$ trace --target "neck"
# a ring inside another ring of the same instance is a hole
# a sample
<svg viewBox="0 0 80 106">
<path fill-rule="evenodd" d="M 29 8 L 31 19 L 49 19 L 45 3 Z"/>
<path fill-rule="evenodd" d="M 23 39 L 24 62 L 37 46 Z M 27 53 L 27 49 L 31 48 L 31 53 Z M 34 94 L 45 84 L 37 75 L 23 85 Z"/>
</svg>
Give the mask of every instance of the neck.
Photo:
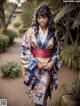
<svg viewBox="0 0 80 106">
<path fill-rule="evenodd" d="M 45 32 L 48 27 L 46 25 L 45 27 L 41 27 L 42 31 Z"/>
</svg>

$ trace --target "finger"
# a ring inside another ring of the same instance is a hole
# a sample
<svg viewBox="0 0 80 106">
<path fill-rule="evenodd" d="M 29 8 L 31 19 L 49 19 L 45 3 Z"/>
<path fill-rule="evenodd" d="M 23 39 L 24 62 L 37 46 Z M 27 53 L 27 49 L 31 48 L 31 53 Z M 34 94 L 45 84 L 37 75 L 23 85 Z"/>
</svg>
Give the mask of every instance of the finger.
<svg viewBox="0 0 80 106">
<path fill-rule="evenodd" d="M 43 68 L 47 70 L 47 68 L 45 67 Z"/>
</svg>

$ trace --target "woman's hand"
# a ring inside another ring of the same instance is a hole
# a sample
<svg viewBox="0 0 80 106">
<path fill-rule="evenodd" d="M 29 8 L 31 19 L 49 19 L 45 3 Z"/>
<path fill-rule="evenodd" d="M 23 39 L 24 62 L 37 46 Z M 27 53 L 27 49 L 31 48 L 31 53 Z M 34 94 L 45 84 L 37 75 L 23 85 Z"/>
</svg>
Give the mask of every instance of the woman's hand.
<svg viewBox="0 0 80 106">
<path fill-rule="evenodd" d="M 43 69 L 43 65 L 39 62 L 38 62 L 37 67 L 40 71 L 41 70 Z"/>
<path fill-rule="evenodd" d="M 48 64 L 44 66 L 44 69 L 50 71 L 53 66 L 53 62 L 48 62 L 50 63 L 46 63 Z"/>
</svg>

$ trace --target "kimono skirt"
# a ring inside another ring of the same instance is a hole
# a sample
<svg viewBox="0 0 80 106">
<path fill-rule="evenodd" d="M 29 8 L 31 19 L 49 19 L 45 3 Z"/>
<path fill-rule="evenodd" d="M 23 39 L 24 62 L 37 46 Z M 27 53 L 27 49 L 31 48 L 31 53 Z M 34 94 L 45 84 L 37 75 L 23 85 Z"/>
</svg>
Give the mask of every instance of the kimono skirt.
<svg viewBox="0 0 80 106">
<path fill-rule="evenodd" d="M 32 99 L 32 101 L 36 103 L 37 104 L 44 106 L 45 102 L 46 102 L 45 98 L 47 93 L 48 88 L 50 84 L 50 72 L 46 70 L 42 69 L 44 70 L 40 70 L 35 67 L 33 70 L 29 70 L 27 78 L 24 82 L 25 84 L 29 86 L 30 85 L 31 85 L 30 88 L 31 86 L 30 91 L 30 95 Z M 50 57 L 52 54 L 51 50 L 49 49 L 50 50 L 42 49 L 32 49 L 32 53 L 34 57 L 38 57 L 37 56 L 44 58 Z M 32 68 L 32 63 L 31 66 Z"/>
</svg>

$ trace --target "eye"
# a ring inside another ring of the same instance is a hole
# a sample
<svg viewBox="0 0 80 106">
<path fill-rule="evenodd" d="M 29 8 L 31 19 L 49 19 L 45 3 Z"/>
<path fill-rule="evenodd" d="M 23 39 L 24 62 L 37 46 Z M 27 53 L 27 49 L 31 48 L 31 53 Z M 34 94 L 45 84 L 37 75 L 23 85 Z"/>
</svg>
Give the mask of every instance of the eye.
<svg viewBox="0 0 80 106">
<path fill-rule="evenodd" d="M 40 19 L 40 17 L 37 17 L 37 19 Z"/>
<path fill-rule="evenodd" d="M 46 19 L 48 17 L 45 16 L 42 18 Z"/>
<path fill-rule="evenodd" d="M 41 16 L 37 17 L 37 19 L 47 19 L 47 17 L 45 16 Z"/>
</svg>

